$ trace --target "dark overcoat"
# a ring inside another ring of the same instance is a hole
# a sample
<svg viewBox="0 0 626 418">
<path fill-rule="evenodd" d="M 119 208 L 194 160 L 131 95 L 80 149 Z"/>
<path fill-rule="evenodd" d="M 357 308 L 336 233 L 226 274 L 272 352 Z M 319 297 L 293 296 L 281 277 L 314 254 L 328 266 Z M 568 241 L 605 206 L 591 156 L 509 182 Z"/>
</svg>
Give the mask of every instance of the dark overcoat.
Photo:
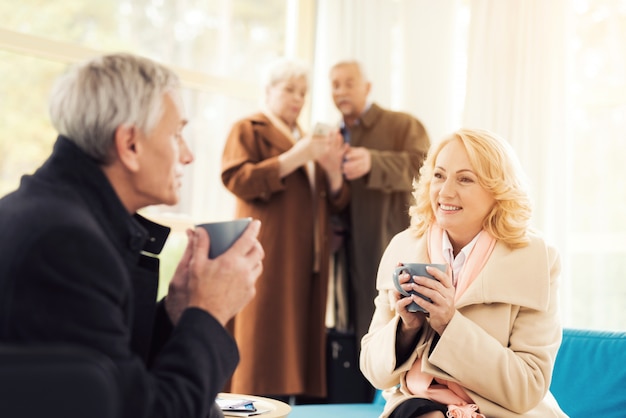
<svg viewBox="0 0 626 418">
<path fill-rule="evenodd" d="M 206 418 L 213 401 L 236 366 L 238 358 L 235 342 L 217 320 L 205 311 L 195 308 L 185 310 L 177 326 L 173 327 L 162 305 L 156 303 L 159 264 L 157 257 L 170 230 L 127 212 L 101 169 L 68 139 L 59 136 L 50 159 L 33 175 L 24 177 L 18 190 L 0 200 L 0 343 L 31 345 L 69 343 L 101 352 L 115 363 L 122 402 L 120 415 L 127 418 L 182 417 Z"/>
<path fill-rule="evenodd" d="M 317 397 L 326 397 L 325 332 L 325 316 L 328 274 L 330 229 L 329 212 L 344 208 L 350 196 L 345 183 L 337 195 L 331 197 L 323 170 L 316 165 L 314 192 L 311 186 L 305 168 L 301 167 L 284 178 L 280 179 L 278 156 L 293 146 L 293 142 L 288 138 L 262 114 L 256 114 L 234 124 L 225 145 L 222 163 L 222 178 L 224 185 L 237 197 L 236 216 L 258 218 L 262 223 L 259 239 L 265 251 L 264 270 L 257 282 L 257 295 L 234 319 L 234 334 L 240 350 L 241 361 L 233 376 L 230 389 L 234 392 L 261 395 L 303 395 Z M 314 268 L 315 242 L 319 244 L 319 267 Z"/>
<path fill-rule="evenodd" d="M 376 286 L 377 269 L 384 250 L 394 236 L 409 226 L 408 210 L 412 202 L 413 180 L 417 178 L 431 143 L 425 129 L 419 120 L 408 114 L 383 109 L 374 103 L 361 117 L 358 124 L 350 129 L 350 145 L 356 147 L 364 147 L 370 150 L 371 158 L 371 170 L 366 176 L 350 181 L 351 197 L 348 220 L 350 227 L 347 243 L 349 257 L 350 297 L 351 311 L 358 340 L 367 332 L 374 310 L 374 299 L 377 295 Z"/>
</svg>

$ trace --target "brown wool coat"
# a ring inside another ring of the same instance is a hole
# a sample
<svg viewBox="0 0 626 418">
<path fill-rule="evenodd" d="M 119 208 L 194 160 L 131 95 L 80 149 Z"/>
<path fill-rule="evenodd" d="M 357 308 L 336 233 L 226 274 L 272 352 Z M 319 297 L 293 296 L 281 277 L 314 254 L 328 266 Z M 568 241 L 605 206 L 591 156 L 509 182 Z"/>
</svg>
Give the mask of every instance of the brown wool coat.
<svg viewBox="0 0 626 418">
<path fill-rule="evenodd" d="M 237 197 L 236 217 L 248 216 L 261 220 L 262 225 L 259 239 L 265 251 L 264 270 L 257 283 L 257 295 L 235 318 L 231 326 L 241 354 L 241 361 L 233 376 L 229 390 L 233 392 L 260 395 L 303 395 L 317 397 L 326 397 L 325 316 L 327 291 L 330 229 L 329 211 L 338 211 L 347 205 L 349 198 L 348 186 L 344 185 L 337 196 L 331 198 L 327 191 L 327 182 L 321 167 L 316 166 L 315 197 L 303 166 L 280 180 L 278 157 L 293 145 L 263 114 L 257 114 L 235 123 L 227 139 L 222 158 L 222 179 L 225 186 Z M 314 273 L 314 233 L 320 244 L 320 273 Z M 317 216 L 317 228 L 313 227 Z"/>
<path fill-rule="evenodd" d="M 409 114 L 382 109 L 374 103 L 361 117 L 358 125 L 351 129 L 351 146 L 369 148 L 371 156 L 371 172 L 363 177 L 349 182 L 351 194 L 350 211 L 351 238 L 348 242 L 348 251 L 350 262 L 351 291 L 350 292 L 353 317 L 358 340 L 366 333 L 374 311 L 374 299 L 376 295 L 376 274 L 381 257 L 387 245 L 394 236 L 409 226 L 408 208 L 413 202 L 413 179 L 417 177 L 430 145 L 430 141 L 426 131 L 421 122 Z"/>
</svg>

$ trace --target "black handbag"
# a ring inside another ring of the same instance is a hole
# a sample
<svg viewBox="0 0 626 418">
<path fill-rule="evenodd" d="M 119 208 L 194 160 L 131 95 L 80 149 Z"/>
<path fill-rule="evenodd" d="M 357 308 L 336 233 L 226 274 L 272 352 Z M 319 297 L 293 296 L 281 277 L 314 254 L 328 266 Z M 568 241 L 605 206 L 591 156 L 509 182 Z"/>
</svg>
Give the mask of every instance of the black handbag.
<svg viewBox="0 0 626 418">
<path fill-rule="evenodd" d="M 328 403 L 371 403 L 375 390 L 360 371 L 358 355 L 359 351 L 358 346 L 354 332 L 348 331 L 344 332 L 333 329 L 327 329 L 327 381 L 328 395 L 327 399 Z"/>
</svg>

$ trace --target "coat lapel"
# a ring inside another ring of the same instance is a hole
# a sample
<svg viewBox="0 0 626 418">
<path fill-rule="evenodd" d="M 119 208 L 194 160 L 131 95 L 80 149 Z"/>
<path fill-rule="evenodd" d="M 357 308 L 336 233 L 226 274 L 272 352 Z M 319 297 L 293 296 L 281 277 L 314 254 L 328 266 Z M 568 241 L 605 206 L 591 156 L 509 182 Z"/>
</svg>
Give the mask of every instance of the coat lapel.
<svg viewBox="0 0 626 418">
<path fill-rule="evenodd" d="M 550 297 L 549 290 L 549 262 L 546 247 L 537 242 L 520 249 L 512 250 L 502 243 L 497 242 L 491 255 L 484 267 L 457 302 L 456 307 L 460 309 L 466 306 L 478 304 L 503 303 L 527 307 L 532 309 L 543 310 L 547 309 Z M 397 237 L 400 241 L 394 248 L 394 262 L 430 262 L 427 249 L 427 241 L 424 237 L 416 238 L 411 231 L 406 231 Z M 395 290 L 391 277 L 392 272 L 395 265 L 380 266 L 383 270 L 390 270 L 388 274 L 379 275 L 378 289 Z M 532 241 L 541 241 L 536 237 L 530 236 Z"/>
<path fill-rule="evenodd" d="M 287 137 L 277 128 L 270 121 L 263 113 L 259 113 L 251 117 L 255 132 L 265 140 L 281 152 L 289 150 L 293 145 L 292 141 Z"/>
<path fill-rule="evenodd" d="M 489 260 L 483 269 L 457 302 L 457 308 L 475 304 L 504 303 L 522 306 L 542 311 L 547 309 L 550 297 L 549 292 L 549 263 L 546 250 L 544 245 L 531 245 L 513 251 L 498 241 Z M 507 280 L 501 279 L 507 276 Z"/>
<path fill-rule="evenodd" d="M 350 140 L 352 146 L 372 146 L 371 142 L 376 140 L 379 138 L 371 137 L 367 137 L 370 143 L 363 142 L 364 131 L 369 131 L 376 122 L 382 113 L 382 109 L 373 102 L 370 107 L 360 118 L 359 123 L 363 127 L 359 128 L 358 126 L 350 130 L 351 134 Z"/>
</svg>

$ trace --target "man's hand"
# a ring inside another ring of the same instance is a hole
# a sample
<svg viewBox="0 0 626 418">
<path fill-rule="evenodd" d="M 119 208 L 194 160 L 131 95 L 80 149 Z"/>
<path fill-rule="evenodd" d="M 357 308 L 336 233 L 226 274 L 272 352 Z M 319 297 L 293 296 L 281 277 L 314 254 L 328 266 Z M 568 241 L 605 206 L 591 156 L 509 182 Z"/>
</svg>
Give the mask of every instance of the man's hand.
<svg viewBox="0 0 626 418">
<path fill-rule="evenodd" d="M 255 284 L 263 269 L 262 262 L 264 255 L 263 249 L 257 238 L 261 226 L 260 221 L 254 220 L 230 249 L 213 260 L 208 258 L 209 236 L 204 228 L 196 228 L 193 233 L 193 242 L 192 257 L 189 264 L 189 279 L 188 283 L 189 301 L 189 306 L 196 307 L 205 310 L 214 316 L 223 326 L 250 301 L 256 293 Z"/>
<path fill-rule="evenodd" d="M 354 180 L 364 176 L 371 171 L 371 155 L 368 149 L 363 147 L 350 147 L 345 154 L 345 160 L 343 164 L 343 173 L 347 180 Z"/>
</svg>

